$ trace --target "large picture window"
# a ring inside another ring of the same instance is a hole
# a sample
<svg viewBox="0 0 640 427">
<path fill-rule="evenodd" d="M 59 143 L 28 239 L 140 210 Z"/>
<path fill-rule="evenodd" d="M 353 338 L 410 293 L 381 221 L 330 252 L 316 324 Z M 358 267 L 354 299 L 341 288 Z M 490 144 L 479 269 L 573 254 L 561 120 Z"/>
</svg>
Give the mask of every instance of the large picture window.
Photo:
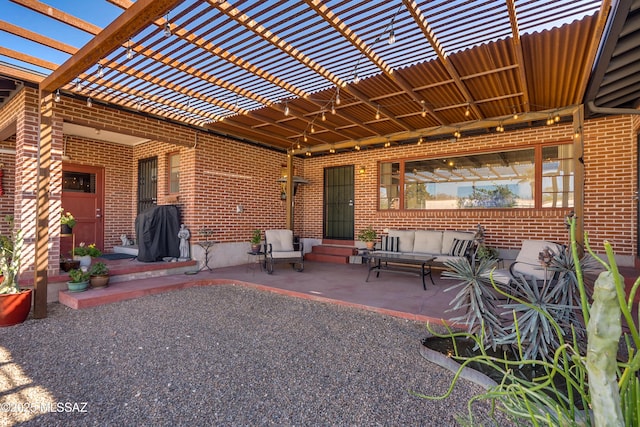
<svg viewBox="0 0 640 427">
<path fill-rule="evenodd" d="M 476 154 L 463 156 L 387 162 L 380 163 L 379 206 L 380 210 L 400 209 L 411 210 L 500 208 L 532 208 L 537 207 L 560 208 L 573 207 L 574 174 L 572 145 L 541 146 L 518 150 Z"/>
</svg>

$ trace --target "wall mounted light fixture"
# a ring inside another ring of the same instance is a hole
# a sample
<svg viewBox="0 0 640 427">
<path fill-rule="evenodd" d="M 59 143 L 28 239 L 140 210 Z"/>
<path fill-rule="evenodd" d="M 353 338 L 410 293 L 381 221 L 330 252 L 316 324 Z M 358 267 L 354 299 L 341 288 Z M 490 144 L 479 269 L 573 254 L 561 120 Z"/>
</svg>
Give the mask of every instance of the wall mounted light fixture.
<svg viewBox="0 0 640 427">
<path fill-rule="evenodd" d="M 361 165 L 358 170 L 358 172 L 361 176 L 362 175 L 366 173 L 366 167 L 363 165 Z"/>
</svg>

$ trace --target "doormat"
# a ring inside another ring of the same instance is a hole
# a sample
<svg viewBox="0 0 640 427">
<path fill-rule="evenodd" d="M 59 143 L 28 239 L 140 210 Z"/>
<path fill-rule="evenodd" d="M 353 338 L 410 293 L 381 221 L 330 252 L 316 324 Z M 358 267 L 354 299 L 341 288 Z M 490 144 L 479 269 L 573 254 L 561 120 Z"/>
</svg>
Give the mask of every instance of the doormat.
<svg viewBox="0 0 640 427">
<path fill-rule="evenodd" d="M 99 257 L 108 260 L 115 260 L 126 259 L 135 258 L 135 255 L 123 253 L 104 253 Z"/>
</svg>

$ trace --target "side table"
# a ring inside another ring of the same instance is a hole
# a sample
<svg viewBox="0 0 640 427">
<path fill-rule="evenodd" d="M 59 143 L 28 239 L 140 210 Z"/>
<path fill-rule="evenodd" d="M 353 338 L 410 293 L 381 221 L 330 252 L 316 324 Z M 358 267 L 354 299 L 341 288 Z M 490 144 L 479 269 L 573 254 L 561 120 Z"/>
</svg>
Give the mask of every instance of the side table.
<svg viewBox="0 0 640 427">
<path fill-rule="evenodd" d="M 220 242 L 207 240 L 205 241 L 200 241 L 196 242 L 202 249 L 203 247 L 205 257 L 204 258 L 204 265 L 200 269 L 190 274 L 196 274 L 204 270 L 207 270 L 211 272 L 214 270 L 207 264 L 209 263 L 210 249 L 216 244 Z"/>
<path fill-rule="evenodd" d="M 263 270 L 263 266 L 265 263 L 265 258 L 264 260 L 265 252 L 263 251 L 254 252 L 252 251 L 248 251 L 247 253 L 249 256 L 249 264 L 258 264 L 260 269 L 260 271 L 265 271 Z"/>
</svg>

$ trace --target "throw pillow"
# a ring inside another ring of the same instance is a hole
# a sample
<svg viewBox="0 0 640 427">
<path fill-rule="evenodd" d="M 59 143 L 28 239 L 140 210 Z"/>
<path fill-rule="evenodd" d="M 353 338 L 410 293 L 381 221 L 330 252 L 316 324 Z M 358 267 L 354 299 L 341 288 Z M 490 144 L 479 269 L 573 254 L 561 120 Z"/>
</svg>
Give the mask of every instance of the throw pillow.
<svg viewBox="0 0 640 427">
<path fill-rule="evenodd" d="M 462 240 L 454 238 L 452 244 L 451 248 L 448 255 L 455 256 L 465 256 L 467 250 L 472 242 L 471 240 Z"/>
<path fill-rule="evenodd" d="M 383 251 L 398 252 L 399 248 L 399 237 L 397 236 L 382 236 L 381 241 L 381 250 Z"/>
</svg>

